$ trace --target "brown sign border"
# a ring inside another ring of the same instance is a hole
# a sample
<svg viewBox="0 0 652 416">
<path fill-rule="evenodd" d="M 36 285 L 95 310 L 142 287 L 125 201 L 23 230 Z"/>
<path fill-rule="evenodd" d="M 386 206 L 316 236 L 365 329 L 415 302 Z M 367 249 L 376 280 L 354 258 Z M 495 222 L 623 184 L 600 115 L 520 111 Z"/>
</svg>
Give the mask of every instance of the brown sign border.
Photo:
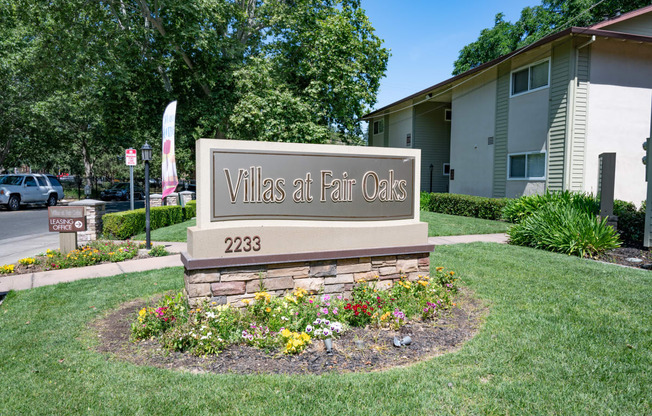
<svg viewBox="0 0 652 416">
<path fill-rule="evenodd" d="M 48 220 L 49 232 L 58 232 L 71 233 L 75 232 L 86 231 L 86 226 L 87 226 L 85 217 L 49 217 Z M 53 220 L 69 220 L 73 221 L 73 225 L 71 230 L 69 231 L 54 230 L 53 227 L 55 225 L 50 222 Z M 74 227 L 74 222 L 81 221 L 82 225 L 80 228 Z"/>
<path fill-rule="evenodd" d="M 272 220 L 277 219 L 294 220 L 341 221 L 372 221 L 395 220 L 410 219 L 414 218 L 414 195 L 410 198 L 410 214 L 390 216 L 375 216 L 371 215 L 359 216 L 335 216 L 313 215 L 289 214 L 250 214 L 222 216 L 217 216 L 216 214 L 214 181 L 217 176 L 214 160 L 214 155 L 217 151 L 223 154 L 250 154 L 313 157 L 357 158 L 378 160 L 381 159 L 391 159 L 404 161 L 409 158 L 411 165 L 411 180 L 412 192 L 415 192 L 414 187 L 416 171 L 416 158 L 413 156 L 395 156 L 373 155 L 354 153 L 348 153 L 344 154 L 320 152 L 313 153 L 301 152 L 245 150 L 237 150 L 221 148 L 210 148 L 210 166 L 211 176 L 210 205 L 211 209 L 210 218 L 210 222 L 245 220 Z"/>
</svg>

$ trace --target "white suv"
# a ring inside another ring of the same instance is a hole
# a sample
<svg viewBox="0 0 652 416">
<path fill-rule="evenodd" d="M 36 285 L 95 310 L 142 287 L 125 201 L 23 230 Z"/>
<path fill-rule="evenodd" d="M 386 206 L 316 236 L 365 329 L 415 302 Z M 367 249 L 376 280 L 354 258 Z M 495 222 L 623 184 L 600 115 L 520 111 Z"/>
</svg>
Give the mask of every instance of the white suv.
<svg viewBox="0 0 652 416">
<path fill-rule="evenodd" d="M 53 175 L 33 174 L 11 174 L 0 177 L 0 205 L 6 205 L 8 209 L 13 211 L 18 210 L 21 204 L 45 204 L 49 206 L 55 206 L 58 200 L 63 199 L 64 195 L 63 188 L 60 182 Z"/>
</svg>

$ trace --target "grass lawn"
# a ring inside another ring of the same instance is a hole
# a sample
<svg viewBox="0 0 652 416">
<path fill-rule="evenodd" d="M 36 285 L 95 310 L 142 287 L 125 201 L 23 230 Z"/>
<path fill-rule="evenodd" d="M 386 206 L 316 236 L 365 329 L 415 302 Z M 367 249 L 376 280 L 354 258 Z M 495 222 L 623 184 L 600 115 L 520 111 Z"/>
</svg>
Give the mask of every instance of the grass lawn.
<svg viewBox="0 0 652 416">
<path fill-rule="evenodd" d="M 182 268 L 175 268 L 67 283 L 9 294 L 0 308 L 0 392 L 0 414 L 171 414 L 286 415 L 357 414 L 365 415 L 496 414 L 602 414 L 639 415 L 652 413 L 650 386 L 652 382 L 652 275 L 649 271 L 629 269 L 521 247 L 478 243 L 470 245 L 440 246 L 432 256 L 433 263 L 457 271 L 463 282 L 488 304 L 491 311 L 480 333 L 460 350 L 410 367 L 375 373 L 318 376 L 240 375 L 193 374 L 132 365 L 91 351 L 96 341 L 86 325 L 125 301 L 183 287 Z"/>
<path fill-rule="evenodd" d="M 181 223 L 170 226 L 157 229 L 151 231 L 150 235 L 151 241 L 180 242 L 186 242 L 187 238 L 187 233 L 186 229 L 196 225 L 196 219 L 192 219 Z M 145 232 L 137 235 L 132 238 L 134 240 L 146 240 Z"/>
<path fill-rule="evenodd" d="M 444 236 L 474 234 L 504 233 L 508 231 L 511 224 L 499 221 L 494 221 L 474 218 L 421 211 L 421 221 L 429 223 L 428 232 L 429 236 Z M 196 220 L 194 219 L 182 223 L 158 229 L 151 231 L 151 241 L 184 242 L 187 240 L 186 228 L 196 225 Z M 145 233 L 141 233 L 133 237 L 134 240 L 145 240 Z"/>
<path fill-rule="evenodd" d="M 421 211 L 421 221 L 428 223 L 428 236 L 449 236 L 458 235 L 481 234 L 504 233 L 508 231 L 512 224 L 504 222 L 468 217 Z"/>
</svg>

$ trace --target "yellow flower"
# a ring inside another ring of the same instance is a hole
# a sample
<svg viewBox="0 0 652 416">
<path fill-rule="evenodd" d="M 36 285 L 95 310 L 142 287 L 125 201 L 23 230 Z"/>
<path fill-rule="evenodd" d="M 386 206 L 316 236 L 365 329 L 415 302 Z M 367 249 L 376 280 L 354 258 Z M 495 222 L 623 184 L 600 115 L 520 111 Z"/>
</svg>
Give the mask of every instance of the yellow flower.
<svg viewBox="0 0 652 416">
<path fill-rule="evenodd" d="M 282 336 L 288 338 L 286 337 L 290 337 L 292 334 L 292 333 L 289 329 L 285 328 L 287 329 L 284 329 L 281 333 Z"/>
<path fill-rule="evenodd" d="M 443 267 L 436 267 L 436 271 L 440 272 L 441 271 L 445 268 Z"/>
<path fill-rule="evenodd" d="M 268 307 L 264 310 L 269 313 L 270 311 L 271 313 L 271 308 L 269 307 Z"/>
<path fill-rule="evenodd" d="M 246 306 L 250 306 L 249 305 L 251 301 L 251 299 L 243 299 L 242 301 Z"/>
</svg>

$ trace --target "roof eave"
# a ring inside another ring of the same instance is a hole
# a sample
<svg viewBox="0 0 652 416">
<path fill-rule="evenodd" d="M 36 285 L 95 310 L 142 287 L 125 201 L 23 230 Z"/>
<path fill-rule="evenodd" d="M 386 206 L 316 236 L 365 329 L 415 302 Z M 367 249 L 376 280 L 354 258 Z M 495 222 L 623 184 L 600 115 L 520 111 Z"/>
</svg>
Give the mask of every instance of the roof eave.
<svg viewBox="0 0 652 416">
<path fill-rule="evenodd" d="M 368 120 L 383 113 L 390 108 L 398 105 L 436 89 L 455 82 L 481 71 L 506 61 L 516 55 L 541 46 L 567 36 L 572 35 L 600 36 L 604 37 L 643 42 L 652 42 L 652 37 L 637 35 L 583 27 L 572 27 L 543 38 L 538 41 L 471 69 L 463 73 L 448 79 L 432 86 L 419 91 L 411 95 L 365 115 L 360 119 Z"/>
</svg>

